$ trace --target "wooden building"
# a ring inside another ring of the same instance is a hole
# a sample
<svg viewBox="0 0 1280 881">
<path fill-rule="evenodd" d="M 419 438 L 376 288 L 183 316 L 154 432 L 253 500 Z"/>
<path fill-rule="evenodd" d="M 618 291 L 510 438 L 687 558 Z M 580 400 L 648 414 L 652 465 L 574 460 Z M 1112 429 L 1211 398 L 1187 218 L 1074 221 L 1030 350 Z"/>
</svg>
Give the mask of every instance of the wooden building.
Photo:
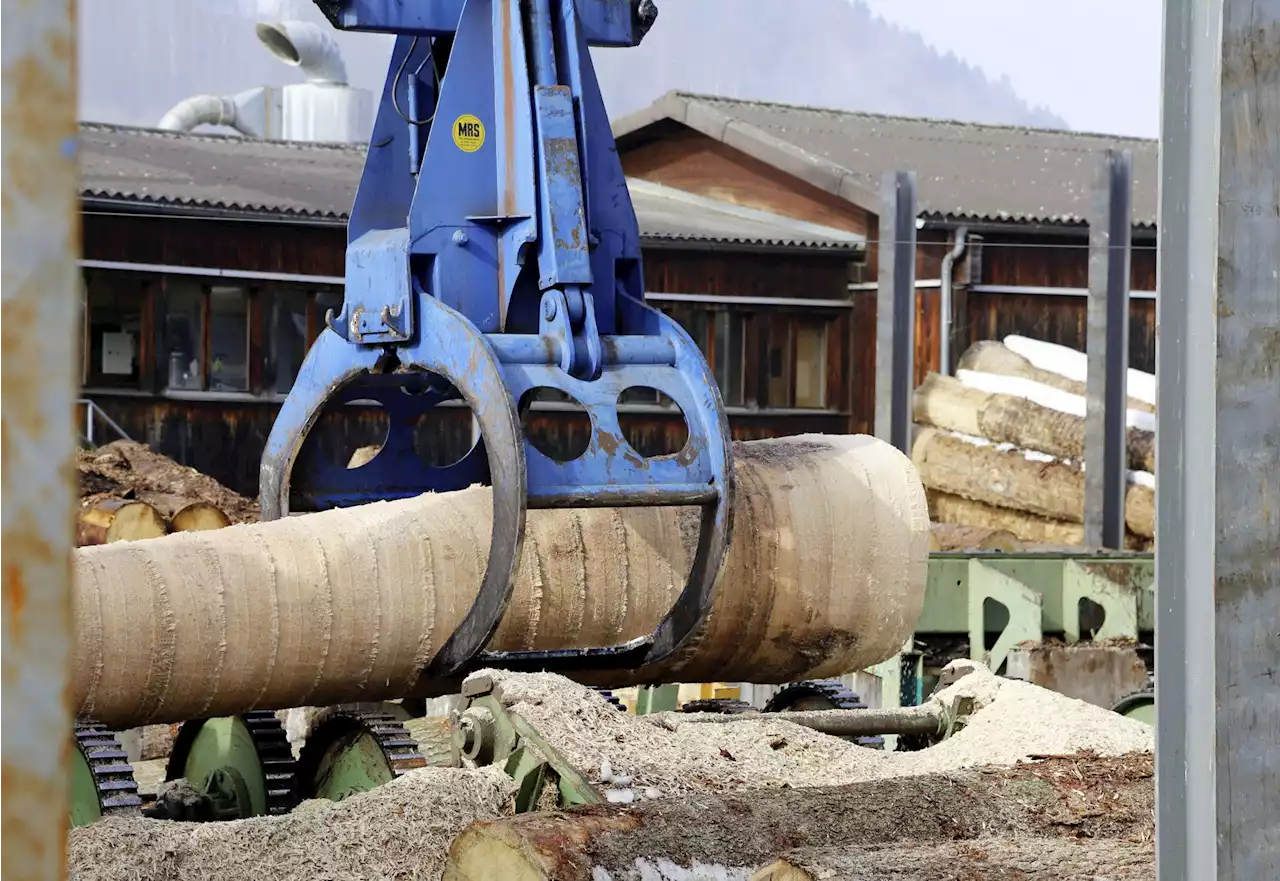
<svg viewBox="0 0 1280 881">
<path fill-rule="evenodd" d="M 1153 140 L 876 115 L 672 92 L 644 110 L 615 122 L 614 130 L 628 175 L 714 198 L 844 229 L 867 237 L 868 257 L 852 286 L 855 366 L 851 376 L 855 427 L 868 428 L 874 411 L 874 328 L 880 176 L 889 171 L 914 171 L 917 176 L 918 217 L 916 356 L 917 379 L 939 366 L 939 296 L 946 254 L 956 251 L 950 273 L 954 294 L 951 352 L 956 359 L 971 342 L 1018 333 L 1084 350 L 1088 253 L 1087 218 L 1097 155 L 1108 148 L 1131 149 L 1134 165 L 1130 365 L 1154 371 L 1158 144 Z"/>
<path fill-rule="evenodd" d="M 259 461 L 272 421 L 329 309 L 341 307 L 346 219 L 362 169 L 364 148 L 262 141 L 84 124 L 80 132 L 84 250 L 84 397 L 126 433 L 248 494 L 256 494 Z M 735 436 L 747 438 L 811 432 L 847 432 L 858 427 L 851 377 L 856 358 L 849 286 L 866 254 L 861 233 L 670 188 L 660 182 L 635 180 L 631 190 L 641 227 L 648 298 L 678 319 L 698 339 L 721 385 Z M 623 407 L 623 425 L 634 445 L 647 453 L 675 451 L 684 426 L 678 412 L 653 400 L 633 399 Z M 387 425 L 379 408 L 350 405 L 317 428 L 329 453 L 343 463 L 357 447 L 382 441 Z M 419 453 L 432 460 L 454 460 L 471 447 L 471 421 L 466 409 L 444 407 L 418 423 Z M 533 415 L 526 429 L 539 446 L 564 452 L 584 444 L 587 420 L 564 404 L 546 404 Z M 110 431 L 102 419 L 97 437 L 109 440 Z"/>
</svg>

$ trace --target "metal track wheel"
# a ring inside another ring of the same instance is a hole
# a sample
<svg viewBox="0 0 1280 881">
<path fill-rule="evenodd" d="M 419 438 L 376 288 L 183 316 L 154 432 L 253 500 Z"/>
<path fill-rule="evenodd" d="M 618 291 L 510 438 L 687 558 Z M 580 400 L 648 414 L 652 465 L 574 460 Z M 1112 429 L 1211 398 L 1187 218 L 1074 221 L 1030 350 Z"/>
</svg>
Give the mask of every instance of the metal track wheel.
<svg viewBox="0 0 1280 881">
<path fill-rule="evenodd" d="M 362 710 L 351 705 L 327 708 L 317 716 L 299 754 L 298 767 L 299 792 L 302 798 L 340 801 L 352 795 L 373 789 L 428 764 L 402 721 L 387 713 Z"/>
<path fill-rule="evenodd" d="M 115 734 L 104 726 L 90 721 L 78 721 L 74 728 L 75 750 L 72 757 L 70 803 L 70 823 L 72 827 L 83 826 L 107 816 L 124 816 L 136 814 L 140 809 L 141 801 L 131 765 Z"/>
<path fill-rule="evenodd" d="M 183 724 L 175 741 L 166 772 L 166 781 L 185 779 L 189 785 L 209 798 L 214 819 L 227 820 L 287 813 L 297 802 L 296 765 L 283 727 L 272 711 L 254 711 L 241 715 L 189 721 Z"/>
<path fill-rule="evenodd" d="M 1125 695 L 1112 707 L 1113 711 L 1125 716 L 1155 726 L 1155 697 L 1154 688 L 1149 688 Z"/>
<path fill-rule="evenodd" d="M 858 695 L 837 680 L 811 680 L 789 684 L 776 693 L 766 704 L 763 711 L 767 713 L 790 711 L 817 711 L 839 709 L 867 709 L 866 705 Z M 860 746 L 883 749 L 884 739 L 880 736 L 853 738 Z"/>
<path fill-rule="evenodd" d="M 740 699 L 714 698 L 710 699 L 701 699 L 689 701 L 683 704 L 679 710 L 683 713 L 697 713 L 740 714 L 755 712 L 755 708 L 749 703 Z"/>
</svg>

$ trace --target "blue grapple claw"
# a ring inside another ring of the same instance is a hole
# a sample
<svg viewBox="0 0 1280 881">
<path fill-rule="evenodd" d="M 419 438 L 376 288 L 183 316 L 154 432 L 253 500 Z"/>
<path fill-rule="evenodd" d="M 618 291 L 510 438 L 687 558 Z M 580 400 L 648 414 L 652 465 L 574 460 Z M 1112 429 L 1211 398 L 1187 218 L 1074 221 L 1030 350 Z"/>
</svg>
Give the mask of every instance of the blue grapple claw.
<svg viewBox="0 0 1280 881">
<path fill-rule="evenodd" d="M 728 424 L 717 385 L 700 350 L 679 325 L 645 303 L 638 226 L 587 47 L 636 46 L 655 18 L 652 0 L 315 0 L 340 29 L 395 34 L 396 40 L 349 226 L 344 303 L 312 348 L 269 437 L 261 468 L 260 495 L 263 519 L 285 517 L 293 494 L 323 509 L 487 484 L 493 488 L 493 536 L 481 589 L 462 622 L 424 670 L 423 682 L 456 677 L 483 666 L 552 671 L 627 671 L 657 662 L 686 645 L 706 617 L 731 536 L 734 483 Z M 522 548 L 527 508 L 695 506 L 702 510 L 700 536 L 687 584 L 653 633 L 625 644 L 559 651 L 485 652 L 508 604 Z M 359 400 L 378 401 L 389 416 L 389 433 L 377 455 L 358 468 L 326 461 L 308 435 L 326 410 Z M 619 396 L 634 386 L 655 389 L 679 406 L 689 427 L 686 446 L 672 455 L 645 457 L 627 442 L 618 418 Z M 549 391 L 579 401 L 592 422 L 587 450 L 570 462 L 556 461 L 530 444 L 520 428 L 521 403 Z M 451 399 L 470 405 L 481 438 L 464 458 L 444 468 L 427 465 L 414 453 L 413 423 L 425 413 Z"/>
</svg>

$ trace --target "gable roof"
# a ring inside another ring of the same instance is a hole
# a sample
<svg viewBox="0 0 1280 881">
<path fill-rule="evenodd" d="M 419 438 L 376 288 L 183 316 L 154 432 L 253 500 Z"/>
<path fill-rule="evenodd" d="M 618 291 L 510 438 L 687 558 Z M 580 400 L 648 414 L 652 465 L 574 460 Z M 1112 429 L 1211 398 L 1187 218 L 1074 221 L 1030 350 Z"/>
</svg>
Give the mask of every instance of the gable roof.
<svg viewBox="0 0 1280 881">
<path fill-rule="evenodd" d="M 228 212 L 316 222 L 346 223 L 363 167 L 366 149 L 362 146 L 272 141 L 228 136 L 181 133 L 82 122 L 78 135 L 82 198 L 153 206 L 171 213 Z M 735 246 L 849 250 L 862 246 L 864 236 L 695 196 L 643 181 L 629 183 L 643 239 L 647 244 L 712 243 Z"/>
<path fill-rule="evenodd" d="M 661 123 L 668 120 L 688 127 L 874 213 L 879 213 L 880 176 L 889 171 L 916 171 L 917 201 L 922 214 L 932 219 L 1079 224 L 1087 217 L 1097 153 L 1109 147 L 1133 151 L 1133 216 L 1135 225 L 1153 227 L 1157 218 L 1158 141 L 1148 139 L 882 115 L 671 92 L 646 109 L 617 120 L 612 128 L 622 150 L 661 136 Z"/>
</svg>

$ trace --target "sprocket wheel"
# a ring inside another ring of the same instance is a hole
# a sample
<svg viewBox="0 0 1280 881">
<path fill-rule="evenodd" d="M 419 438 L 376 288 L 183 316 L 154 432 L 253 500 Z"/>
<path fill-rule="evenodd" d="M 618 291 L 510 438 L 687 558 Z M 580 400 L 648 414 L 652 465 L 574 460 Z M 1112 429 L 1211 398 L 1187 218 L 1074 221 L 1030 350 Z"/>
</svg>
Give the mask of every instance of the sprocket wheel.
<svg viewBox="0 0 1280 881">
<path fill-rule="evenodd" d="M 428 763 L 402 721 L 387 713 L 362 710 L 357 707 L 341 705 L 327 708 L 316 716 L 300 752 L 298 763 L 299 790 L 302 798 L 341 801 L 349 796 L 381 786 L 415 769 L 426 767 Z"/>
<path fill-rule="evenodd" d="M 626 712 L 626 707 L 620 698 L 618 698 L 611 690 L 600 688 L 596 688 L 595 690 L 609 703 L 615 707 L 618 711 Z"/>
<path fill-rule="evenodd" d="M 132 767 L 114 732 L 102 725 L 90 720 L 77 720 L 73 731 L 76 748 L 71 775 L 70 820 L 71 827 L 83 826 L 107 816 L 129 816 L 137 814 L 142 804 Z"/>
<path fill-rule="evenodd" d="M 222 820 L 285 814 L 297 804 L 296 765 L 284 728 L 273 711 L 252 711 L 241 715 L 188 721 L 179 730 L 166 771 L 166 781 L 181 779 L 210 798 L 215 818 Z"/>
<path fill-rule="evenodd" d="M 738 699 L 714 698 L 688 701 L 681 706 L 680 711 L 684 713 L 712 713 L 732 715 L 742 714 L 755 712 L 755 708 L 750 703 Z"/>
<path fill-rule="evenodd" d="M 866 705 L 857 694 L 837 680 L 810 680 L 790 684 L 778 691 L 766 704 L 763 711 L 769 713 L 796 711 L 815 711 L 839 709 L 867 709 Z M 853 737 L 854 742 L 865 747 L 883 749 L 884 739 L 880 736 Z"/>
</svg>

